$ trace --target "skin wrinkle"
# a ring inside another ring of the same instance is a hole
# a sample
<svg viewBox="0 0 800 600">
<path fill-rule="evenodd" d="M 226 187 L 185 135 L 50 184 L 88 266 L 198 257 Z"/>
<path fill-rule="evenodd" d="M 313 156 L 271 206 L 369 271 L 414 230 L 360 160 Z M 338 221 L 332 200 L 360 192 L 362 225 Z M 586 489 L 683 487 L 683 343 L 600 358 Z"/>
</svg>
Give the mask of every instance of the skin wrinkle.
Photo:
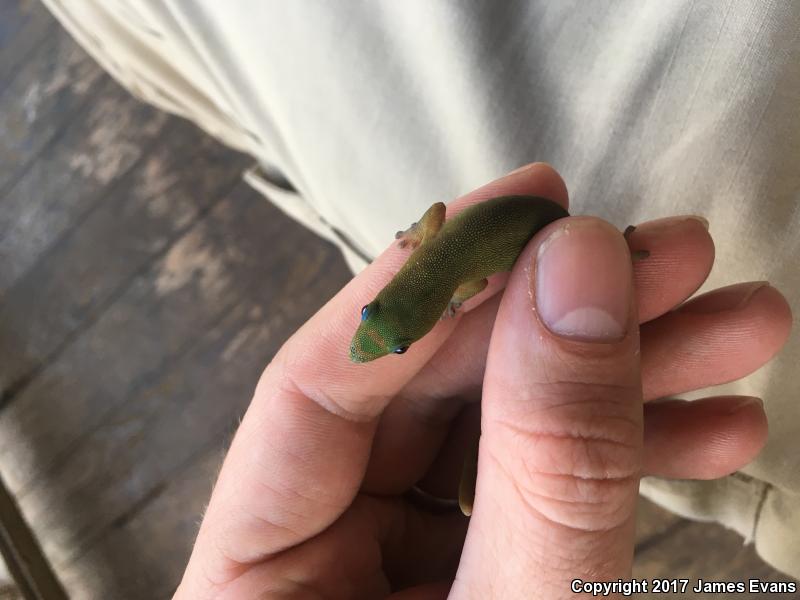
<svg viewBox="0 0 800 600">
<path fill-rule="evenodd" d="M 212 546 L 224 561 L 228 561 L 228 565 L 222 568 L 222 570 L 231 572 L 231 576 L 223 576 L 224 580 L 218 580 L 208 572 L 211 555 L 206 555 L 200 565 L 200 571 L 201 581 L 193 580 L 192 585 L 200 584 L 205 592 L 211 593 L 203 597 L 213 598 L 217 598 L 224 594 L 227 589 L 242 577 L 247 575 L 252 564 L 240 562 L 229 557 L 226 551 L 221 546 L 222 536 L 212 536 Z M 183 587 L 183 582 L 181 582 L 179 589 Z"/>
<path fill-rule="evenodd" d="M 304 534 L 286 524 L 280 523 L 273 518 L 269 518 L 254 514 L 252 511 L 241 505 L 234 508 L 240 513 L 237 521 L 249 520 L 254 521 L 266 530 L 276 530 L 279 532 L 287 532 L 290 538 L 297 540 L 303 539 Z M 292 547 L 295 541 L 288 545 L 284 543 L 271 551 L 263 553 L 254 558 L 234 557 L 233 552 L 230 548 L 222 549 L 222 541 L 226 536 L 220 533 L 219 535 L 220 541 L 218 547 L 223 553 L 224 558 L 237 565 L 248 566 L 261 562 L 267 557 L 276 555 L 285 550 Z M 283 507 L 283 513 L 287 514 L 295 520 L 302 522 L 303 518 L 302 514 Z M 268 537 L 277 537 L 273 534 Z"/>
<path fill-rule="evenodd" d="M 586 476 L 578 474 L 567 474 L 559 472 L 552 472 L 542 471 L 535 469 L 531 469 L 527 471 L 534 475 L 541 475 L 553 479 L 562 478 L 566 478 L 575 482 L 577 487 L 583 487 L 584 484 L 588 484 L 608 482 L 617 483 L 630 482 L 640 477 L 641 473 L 630 475 L 611 476 L 611 475 L 599 477 L 593 476 Z"/>
<path fill-rule="evenodd" d="M 546 446 L 551 464 L 567 463 L 569 456 L 571 460 L 565 471 L 557 472 L 557 474 L 570 476 L 574 475 L 599 479 L 620 478 L 640 473 L 641 469 L 637 466 L 631 465 L 623 467 L 618 464 L 624 459 L 628 462 L 637 462 L 632 456 L 625 456 L 635 452 L 635 446 L 599 439 L 588 439 L 573 435 L 553 435 L 549 434 L 537 435 L 529 439 L 530 434 L 506 423 L 505 428 L 515 430 L 512 440 L 522 440 L 522 447 L 532 446 L 531 455 L 543 450 L 537 447 L 548 440 L 554 440 L 556 444 Z M 612 452 L 601 447 L 606 444 L 617 451 Z M 544 468 L 536 467 L 535 472 L 548 473 Z M 578 471 L 579 464 L 585 466 L 587 470 Z"/>
<path fill-rule="evenodd" d="M 619 491 L 623 491 L 626 486 L 622 485 L 623 490 L 619 490 L 620 482 L 633 484 L 634 480 L 638 481 L 641 470 L 639 465 L 618 475 L 610 475 L 614 472 L 608 465 L 625 462 L 608 456 L 598 445 L 609 443 L 615 446 L 619 446 L 626 450 L 625 454 L 636 455 L 636 448 L 641 444 L 631 444 L 618 439 L 597 437 L 588 439 L 580 435 L 540 433 L 521 429 L 516 423 L 506 422 L 497 422 L 497 424 L 513 431 L 518 439 L 529 440 L 531 436 L 540 441 L 541 436 L 552 437 L 561 440 L 569 440 L 578 441 L 581 450 L 577 448 L 570 452 L 558 451 L 552 453 L 562 457 L 569 455 L 583 455 L 583 459 L 576 456 L 573 466 L 568 467 L 570 472 L 556 474 L 563 477 L 572 478 L 577 473 L 581 472 L 579 465 L 588 466 L 598 462 L 602 465 L 598 471 L 596 467 L 589 467 L 591 472 L 601 472 L 600 476 L 592 475 L 599 482 L 606 481 Z M 524 472 L 529 474 L 550 475 L 550 472 L 531 465 L 530 452 L 513 452 L 512 456 L 520 455 L 525 467 Z M 558 500 L 533 490 L 543 487 L 531 485 L 528 491 L 532 495 L 549 500 L 568 501 L 564 498 Z M 494 452 L 491 440 L 487 440 L 487 445 L 496 462 L 501 462 Z M 604 499 L 597 504 L 608 504 L 608 493 L 597 496 Z M 519 494 L 525 494 L 519 482 L 514 482 Z M 585 488 L 578 479 L 575 483 L 575 489 Z M 547 514 L 548 519 L 555 520 L 552 514 Z M 496 432 L 498 428 L 494 426 L 489 430 Z M 575 500 L 587 504 L 586 500 Z M 525 497 L 526 501 L 530 502 L 530 497 Z M 537 449 L 532 453 L 542 452 Z M 537 510 L 542 513 L 542 506 Z M 618 508 L 612 511 L 617 513 Z"/>
<path fill-rule="evenodd" d="M 528 501 L 532 503 L 531 498 L 537 498 L 541 500 L 539 512 L 547 515 L 551 521 L 555 521 L 552 515 L 560 513 L 570 514 L 574 521 L 571 527 L 578 528 L 575 522 L 586 520 L 602 520 L 620 525 L 624 524 L 624 519 L 619 519 L 620 514 L 626 517 L 630 510 L 630 504 L 626 505 L 620 501 L 616 507 L 607 498 L 599 499 L 595 502 L 579 501 L 572 501 L 562 498 L 557 498 L 535 491 L 534 486 L 526 486 L 521 482 L 515 480 L 515 486 L 528 495 Z M 617 494 L 624 497 L 630 496 L 630 489 L 624 490 L 612 490 Z M 549 510 L 545 510 L 545 505 L 554 505 Z M 592 508 L 605 510 L 592 510 Z"/>
<path fill-rule="evenodd" d="M 239 571 L 223 581 L 218 581 L 208 572 L 210 568 L 207 560 L 203 560 L 200 566 L 200 573 L 204 591 L 211 593 L 212 595 L 207 597 L 217 597 L 231 581 L 235 581 L 239 577 L 245 572 L 247 566 L 239 563 L 232 562 L 230 566 L 223 570 Z M 215 539 L 212 546 L 224 560 L 229 560 L 219 546 L 219 539 Z"/>
<path fill-rule="evenodd" d="M 330 395 L 324 392 L 320 386 L 312 386 L 313 393 L 307 392 L 291 369 L 283 369 L 277 385 L 278 390 L 288 395 L 298 395 L 313 402 L 329 413 L 348 421 L 356 423 L 365 423 L 375 420 L 380 414 L 385 406 L 391 399 L 390 395 L 377 394 L 372 396 L 362 396 L 366 401 L 361 404 L 365 406 L 379 406 L 381 410 L 360 414 L 347 409 Z"/>
<path fill-rule="evenodd" d="M 559 428 L 565 423 L 570 423 L 576 427 L 580 426 L 583 430 L 580 434 L 587 439 L 594 437 L 591 432 L 598 429 L 605 434 L 603 439 L 611 439 L 607 433 L 611 429 L 607 426 L 612 423 L 617 426 L 612 429 L 617 435 L 617 441 L 621 442 L 628 438 L 640 437 L 636 434 L 640 428 L 641 413 L 631 414 L 630 402 L 607 401 L 606 398 L 592 399 L 581 398 L 577 400 L 553 403 L 547 406 L 537 406 L 535 400 L 519 402 L 509 410 L 505 410 L 503 416 L 493 416 L 492 411 L 487 411 L 487 418 L 516 427 L 515 423 L 522 421 L 542 424 L 553 420 Z M 529 434 L 548 434 L 557 435 L 559 432 L 542 429 L 530 429 Z M 571 396 L 562 392 L 553 396 L 557 398 L 565 398 Z M 547 398 L 547 395 L 536 394 L 536 398 Z"/>
<path fill-rule="evenodd" d="M 590 485 L 586 486 L 587 479 L 574 476 L 575 490 L 573 494 L 567 490 L 562 494 L 558 496 L 556 486 L 544 485 L 544 481 L 552 477 L 566 477 L 562 474 L 550 475 L 532 470 L 528 472 L 532 479 L 542 479 L 542 485 L 531 485 L 528 492 L 544 500 L 575 506 L 600 507 L 606 504 L 607 496 L 603 493 L 598 493 L 603 488 L 608 488 L 615 492 L 620 492 L 620 488 L 627 488 L 634 484 L 638 483 L 639 474 L 630 477 L 598 478 L 593 478 Z M 553 493 L 544 493 L 543 488 L 553 488 Z"/>
<path fill-rule="evenodd" d="M 586 398 L 587 392 L 593 396 L 602 396 L 597 400 L 608 406 L 616 405 L 628 408 L 631 401 L 625 399 L 637 396 L 641 393 L 638 385 L 605 383 L 609 378 L 608 370 L 604 370 L 598 368 L 598 381 L 585 380 L 562 380 L 548 376 L 542 380 L 530 382 L 522 389 L 513 382 L 506 381 L 498 377 L 492 377 L 487 383 L 500 390 L 500 397 L 515 398 L 517 404 L 537 406 L 546 399 L 553 398 L 551 406 L 559 406 L 571 404 L 590 403 Z M 593 394 L 593 390 L 604 390 L 612 392 L 607 394 Z M 577 396 L 576 391 L 580 391 L 579 400 L 564 400 Z"/>
<path fill-rule="evenodd" d="M 578 534 L 585 534 L 610 533 L 619 529 L 627 523 L 612 525 L 608 527 L 587 528 L 574 525 L 561 521 L 556 520 L 541 511 L 527 496 L 519 481 L 510 473 L 504 463 L 491 448 L 487 448 L 486 455 L 504 475 L 505 479 L 510 483 L 525 507 L 533 517 L 546 523 L 567 530 L 569 535 Z"/>
<path fill-rule="evenodd" d="M 600 443 L 606 444 L 635 452 L 640 444 L 624 441 L 611 436 L 597 435 L 591 435 L 578 432 L 537 430 L 533 429 L 525 428 L 514 422 L 496 418 L 492 418 L 492 423 L 503 427 L 509 430 L 518 438 L 539 438 L 570 441 L 574 441 L 587 444 Z"/>
</svg>

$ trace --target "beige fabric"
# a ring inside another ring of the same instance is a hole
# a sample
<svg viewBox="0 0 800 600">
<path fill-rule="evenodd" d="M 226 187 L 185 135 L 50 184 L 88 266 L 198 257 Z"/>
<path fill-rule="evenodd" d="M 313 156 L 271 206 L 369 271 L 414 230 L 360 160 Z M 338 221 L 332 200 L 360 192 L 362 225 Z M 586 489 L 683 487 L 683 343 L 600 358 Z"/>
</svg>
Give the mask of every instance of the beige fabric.
<svg viewBox="0 0 800 600">
<path fill-rule="evenodd" d="M 578 3 L 539 1 L 521 3 L 393 1 L 325 2 L 182 0 L 45 0 L 56 15 L 98 60 L 129 88 L 156 105 L 189 118 L 233 146 L 251 153 L 261 165 L 246 178 L 287 212 L 345 248 L 350 264 L 357 269 L 389 243 L 395 230 L 415 220 L 432 201 L 450 199 L 529 161 L 542 160 L 555 164 L 570 186 L 573 212 L 597 214 L 621 226 L 671 214 L 698 213 L 708 217 L 717 246 L 717 261 L 704 290 L 744 280 L 768 279 L 787 295 L 799 315 L 800 287 L 800 3 L 769 1 L 627 0 Z M 720 521 L 754 542 L 766 561 L 800 578 L 800 420 L 796 366 L 800 360 L 800 336 L 795 334 L 780 357 L 751 377 L 712 391 L 763 396 L 771 426 L 768 447 L 743 473 L 713 482 L 644 480 L 643 493 L 683 515 Z M 275 169 L 297 189 L 296 193 L 262 175 Z"/>
</svg>

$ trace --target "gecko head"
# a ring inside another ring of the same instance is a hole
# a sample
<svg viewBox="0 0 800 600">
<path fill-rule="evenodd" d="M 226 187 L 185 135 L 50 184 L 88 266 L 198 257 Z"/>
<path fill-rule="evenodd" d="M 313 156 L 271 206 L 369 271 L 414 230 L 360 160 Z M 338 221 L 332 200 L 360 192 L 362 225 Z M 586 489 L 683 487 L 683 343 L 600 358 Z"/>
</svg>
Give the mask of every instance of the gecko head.
<svg viewBox="0 0 800 600">
<path fill-rule="evenodd" d="M 350 349 L 350 361 L 357 363 L 368 362 L 389 354 L 403 354 L 408 348 L 411 342 L 408 338 L 397 333 L 398 327 L 392 324 L 387 314 L 382 314 L 378 301 L 376 300 L 365 306 L 361 309 L 361 322 L 351 342 Z"/>
</svg>

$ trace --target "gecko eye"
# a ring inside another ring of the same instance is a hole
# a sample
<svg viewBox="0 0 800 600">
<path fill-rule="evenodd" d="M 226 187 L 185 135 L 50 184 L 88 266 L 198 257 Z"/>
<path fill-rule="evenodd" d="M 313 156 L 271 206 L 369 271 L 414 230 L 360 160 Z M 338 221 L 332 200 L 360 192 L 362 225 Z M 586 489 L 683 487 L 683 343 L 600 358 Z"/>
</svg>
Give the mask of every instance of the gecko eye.
<svg viewBox="0 0 800 600">
<path fill-rule="evenodd" d="M 371 315 L 375 314 L 379 307 L 378 301 L 374 301 L 369 304 L 362 307 L 361 312 L 361 320 L 364 321 L 370 317 Z"/>
<path fill-rule="evenodd" d="M 396 348 L 392 351 L 396 354 L 401 354 L 405 353 L 408 349 L 409 347 L 408 345 L 404 345 Z"/>
</svg>

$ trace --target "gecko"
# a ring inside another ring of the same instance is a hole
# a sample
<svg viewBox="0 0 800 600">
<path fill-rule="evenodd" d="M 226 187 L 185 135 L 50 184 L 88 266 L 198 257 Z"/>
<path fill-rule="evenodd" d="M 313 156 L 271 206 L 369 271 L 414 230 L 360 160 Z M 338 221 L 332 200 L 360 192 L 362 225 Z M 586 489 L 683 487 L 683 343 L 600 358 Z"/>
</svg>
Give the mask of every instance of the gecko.
<svg viewBox="0 0 800 600">
<path fill-rule="evenodd" d="M 481 292 L 488 284 L 488 277 L 494 273 L 510 271 L 526 244 L 537 232 L 550 223 L 569 215 L 568 211 L 552 200 L 536 196 L 513 195 L 492 198 L 467 207 L 449 220 L 445 220 L 446 206 L 440 202 L 434 204 L 408 230 L 396 232 L 400 247 L 414 250 L 393 278 L 372 301 L 362 307 L 359 324 L 350 344 L 350 360 L 356 363 L 365 363 L 390 354 L 404 354 L 413 343 L 426 335 L 441 318 L 454 315 L 465 301 Z M 465 461 L 459 492 L 459 504 L 465 516 L 471 514 L 477 474 L 478 441 L 476 440 Z M 633 255 L 634 260 L 646 257 L 648 251 L 639 251 Z M 635 229 L 631 226 L 625 230 L 625 238 Z"/>
<path fill-rule="evenodd" d="M 392 353 L 401 354 L 430 331 L 442 316 L 453 316 L 463 303 L 483 290 L 492 274 L 510 270 L 524 247 L 537 231 L 556 219 L 568 216 L 568 212 L 557 203 L 543 198 L 517 195 L 492 198 L 466 208 L 445 222 L 445 204 L 440 202 L 433 204 L 416 224 L 396 234 L 400 247 L 409 247 L 414 250 L 394 277 L 373 300 L 361 308 L 361 321 L 350 345 L 350 359 L 357 363 L 364 363 Z"/>
<path fill-rule="evenodd" d="M 492 198 L 466 208 L 445 222 L 445 203 L 434 203 L 410 229 L 396 233 L 401 248 L 410 247 L 413 251 L 399 271 L 374 299 L 361 309 L 361 321 L 350 345 L 350 359 L 357 363 L 368 362 L 389 354 L 404 354 L 414 342 L 427 334 L 441 318 L 454 315 L 465 301 L 481 292 L 488 284 L 488 277 L 495 273 L 509 271 L 528 241 L 544 226 L 569 214 L 560 204 L 544 198 L 517 195 Z M 462 511 L 466 516 L 471 513 L 477 470 L 477 440 L 465 462 L 459 493 L 459 503 Z"/>
</svg>

